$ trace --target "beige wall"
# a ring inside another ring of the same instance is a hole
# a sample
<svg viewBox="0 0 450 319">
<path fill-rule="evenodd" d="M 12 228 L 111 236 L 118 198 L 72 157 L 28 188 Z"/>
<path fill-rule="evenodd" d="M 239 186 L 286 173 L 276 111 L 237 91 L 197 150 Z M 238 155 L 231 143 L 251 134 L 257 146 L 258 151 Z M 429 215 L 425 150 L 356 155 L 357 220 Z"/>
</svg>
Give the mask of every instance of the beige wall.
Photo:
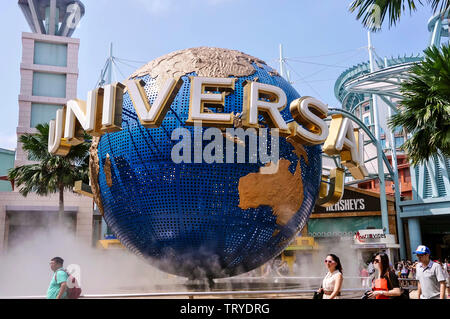
<svg viewBox="0 0 450 319">
<path fill-rule="evenodd" d="M 37 207 L 41 206 L 58 208 L 59 202 L 58 193 L 47 197 L 39 196 L 35 194 L 30 194 L 26 197 L 23 197 L 19 192 L 0 192 L 0 251 L 5 249 L 4 239 L 6 230 L 5 223 L 7 206 L 30 206 Z M 66 206 L 79 207 L 76 216 L 76 237 L 79 242 L 83 242 L 87 245 L 91 245 L 92 241 L 93 204 L 93 200 L 89 197 L 83 196 L 70 192 L 65 192 L 64 197 L 64 205 Z M 14 214 L 14 212 L 9 212 L 9 214 Z"/>
<path fill-rule="evenodd" d="M 0 256 L 4 250 L 5 243 L 4 239 L 5 239 L 6 214 L 5 207 L 4 205 L 0 204 Z"/>
</svg>

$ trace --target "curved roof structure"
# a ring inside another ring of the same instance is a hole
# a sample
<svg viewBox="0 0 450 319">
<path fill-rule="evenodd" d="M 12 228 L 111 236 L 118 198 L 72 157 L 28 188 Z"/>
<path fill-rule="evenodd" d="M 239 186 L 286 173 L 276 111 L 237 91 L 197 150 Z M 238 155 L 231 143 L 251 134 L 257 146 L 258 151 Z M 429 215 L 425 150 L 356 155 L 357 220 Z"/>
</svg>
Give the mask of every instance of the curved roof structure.
<svg viewBox="0 0 450 319">
<path fill-rule="evenodd" d="M 345 83 L 343 87 L 348 92 L 366 94 L 379 94 L 400 100 L 402 97 L 400 93 L 400 86 L 403 81 L 408 79 L 408 73 L 411 67 L 415 65 L 416 62 L 408 62 L 381 69 L 371 73 L 362 75 Z"/>
<path fill-rule="evenodd" d="M 372 93 L 361 90 L 349 90 L 349 83 L 353 83 L 357 79 L 362 79 L 370 73 L 370 66 L 368 60 L 367 62 L 361 63 L 350 68 L 343 72 L 335 82 L 335 97 L 341 102 L 344 109 L 351 110 L 356 105 L 364 100 L 364 94 Z M 393 67 L 408 64 L 410 64 L 409 67 L 415 62 L 419 62 L 423 59 L 419 56 L 414 56 L 408 57 L 400 57 L 387 59 L 387 68 L 384 64 L 378 63 L 380 70 L 374 73 L 385 71 L 388 69 L 393 71 Z"/>
</svg>

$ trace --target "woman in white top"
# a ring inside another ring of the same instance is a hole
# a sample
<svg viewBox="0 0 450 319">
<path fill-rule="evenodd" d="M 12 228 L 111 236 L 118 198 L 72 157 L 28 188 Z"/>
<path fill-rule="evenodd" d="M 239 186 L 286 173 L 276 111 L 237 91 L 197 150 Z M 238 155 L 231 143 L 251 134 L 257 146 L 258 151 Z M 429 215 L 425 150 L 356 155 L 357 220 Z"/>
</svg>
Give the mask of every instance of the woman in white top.
<svg viewBox="0 0 450 319">
<path fill-rule="evenodd" d="M 339 299 L 341 287 L 342 287 L 343 277 L 342 270 L 342 266 L 338 257 L 333 254 L 328 254 L 325 260 L 325 263 L 328 270 L 327 274 L 323 280 L 322 284 L 322 288 L 319 289 L 319 292 L 324 291 L 323 299 Z"/>
</svg>

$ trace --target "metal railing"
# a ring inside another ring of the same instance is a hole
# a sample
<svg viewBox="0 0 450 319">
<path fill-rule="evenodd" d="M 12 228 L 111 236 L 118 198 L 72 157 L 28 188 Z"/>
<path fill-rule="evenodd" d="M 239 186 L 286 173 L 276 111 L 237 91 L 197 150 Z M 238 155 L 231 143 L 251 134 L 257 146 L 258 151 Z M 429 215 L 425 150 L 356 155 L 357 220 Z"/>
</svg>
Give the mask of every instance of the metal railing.
<svg viewBox="0 0 450 319">
<path fill-rule="evenodd" d="M 190 291 L 182 292 L 164 292 L 124 294 L 91 294 L 81 295 L 79 299 L 100 299 L 123 298 L 153 298 L 182 297 L 186 297 L 190 299 L 194 299 L 194 297 L 204 298 L 205 297 L 212 297 L 237 296 L 242 295 L 246 296 L 261 297 L 268 295 L 277 296 L 284 295 L 289 296 L 309 294 L 313 294 L 318 289 L 289 289 L 285 290 L 269 290 L 225 291 L 214 291 L 194 292 Z M 9 296 L 7 297 L 0 297 L 0 299 L 45 299 L 47 296 Z M 361 288 L 350 288 L 341 290 L 342 293 L 353 293 L 360 292 L 362 293 L 368 289 Z"/>
<path fill-rule="evenodd" d="M 216 291 L 189 291 L 167 292 L 135 293 L 100 294 L 84 294 L 79 297 L 82 299 L 103 299 L 126 298 L 163 298 L 176 297 L 194 299 L 195 297 L 199 298 L 214 297 L 219 298 L 229 296 L 237 297 L 239 296 L 259 298 L 266 298 L 269 294 L 272 298 L 279 296 L 289 296 L 291 297 L 300 295 L 313 294 L 317 289 L 275 289 L 270 290 L 238 290 Z M 282 281 L 296 281 L 301 279 L 318 280 L 324 279 L 321 277 L 300 277 L 288 276 L 286 277 L 271 277 L 272 282 L 275 283 Z M 411 290 L 416 290 L 418 280 L 412 279 L 399 278 L 400 288 Z M 344 299 L 346 294 L 354 295 L 359 292 L 361 296 L 369 287 L 351 288 L 341 289 Z M 236 277 L 234 278 L 227 278 L 228 283 L 232 281 L 246 282 L 259 281 L 262 279 L 270 279 L 263 277 Z M 45 299 L 47 296 L 0 296 L 0 299 Z M 370 277 L 346 277 L 346 279 L 351 279 L 370 280 Z M 220 283 L 220 278 L 216 283 Z"/>
</svg>

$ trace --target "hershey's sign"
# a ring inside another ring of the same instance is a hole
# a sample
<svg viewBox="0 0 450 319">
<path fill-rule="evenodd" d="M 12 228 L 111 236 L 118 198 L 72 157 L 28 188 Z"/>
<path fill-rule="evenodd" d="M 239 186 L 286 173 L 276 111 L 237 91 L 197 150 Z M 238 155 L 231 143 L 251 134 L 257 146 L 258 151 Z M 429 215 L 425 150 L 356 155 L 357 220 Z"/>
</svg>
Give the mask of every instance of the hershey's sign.
<svg viewBox="0 0 450 319">
<path fill-rule="evenodd" d="M 332 206 L 326 207 L 326 211 L 332 211 L 330 212 L 339 211 L 352 211 L 365 210 L 366 204 L 365 206 L 365 201 L 362 197 L 358 199 L 341 199 L 339 202 Z"/>
<path fill-rule="evenodd" d="M 381 209 L 379 198 L 375 196 L 371 196 L 360 192 L 354 191 L 346 187 L 342 199 L 333 206 L 325 207 L 318 206 L 316 205 L 313 213 L 327 213 L 350 212 L 371 212 L 380 211 Z"/>
</svg>

